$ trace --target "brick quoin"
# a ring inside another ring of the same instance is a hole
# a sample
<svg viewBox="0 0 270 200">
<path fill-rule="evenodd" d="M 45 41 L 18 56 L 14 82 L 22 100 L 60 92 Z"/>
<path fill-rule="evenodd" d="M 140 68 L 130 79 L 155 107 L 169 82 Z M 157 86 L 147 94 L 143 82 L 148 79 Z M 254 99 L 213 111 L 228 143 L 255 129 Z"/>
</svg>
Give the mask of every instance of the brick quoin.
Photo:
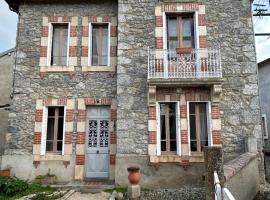
<svg viewBox="0 0 270 200">
<path fill-rule="evenodd" d="M 149 106 L 148 109 L 149 119 L 152 120 L 156 120 L 156 107 L 154 106 Z"/>
<path fill-rule="evenodd" d="M 65 135 L 65 144 L 71 144 L 72 142 L 72 132 L 66 132 Z"/>
<path fill-rule="evenodd" d="M 200 48 L 207 48 L 207 41 L 206 36 L 199 36 L 199 42 Z"/>
<path fill-rule="evenodd" d="M 89 16 L 88 18 L 88 22 L 97 22 L 97 17 L 95 16 Z"/>
<path fill-rule="evenodd" d="M 69 16 L 63 16 L 63 20 L 61 21 L 66 22 L 71 22 L 71 17 Z"/>
<path fill-rule="evenodd" d="M 77 55 L 77 47 L 75 46 L 70 46 L 69 49 L 69 56 L 72 57 L 76 57 Z"/>
<path fill-rule="evenodd" d="M 155 20 L 156 18 L 156 27 L 163 27 L 163 17 L 161 16 L 156 16 Z"/>
<path fill-rule="evenodd" d="M 116 144 L 117 142 L 116 132 L 114 131 L 115 132 L 111 132 L 110 135 L 110 144 Z"/>
<path fill-rule="evenodd" d="M 112 37 L 117 37 L 117 26 L 111 26 L 110 35 Z"/>
<path fill-rule="evenodd" d="M 77 35 L 77 27 L 75 26 L 70 26 L 70 37 L 76 37 Z"/>
<path fill-rule="evenodd" d="M 82 57 L 88 57 L 88 47 L 86 46 L 82 46 Z"/>
<path fill-rule="evenodd" d="M 40 57 L 47 57 L 47 46 L 41 46 L 40 49 Z"/>
<path fill-rule="evenodd" d="M 162 5 L 162 9 L 161 7 L 162 12 L 166 12 L 177 11 L 177 4 L 175 3 L 173 4 L 168 4 Z"/>
<path fill-rule="evenodd" d="M 181 144 L 188 144 L 188 131 L 186 130 L 181 130 Z"/>
<path fill-rule="evenodd" d="M 206 15 L 204 14 L 199 14 L 198 17 L 198 25 L 201 26 L 205 26 L 206 24 Z"/>
<path fill-rule="evenodd" d="M 111 109 L 111 120 L 116 120 L 117 118 L 117 110 L 115 109 Z"/>
<path fill-rule="evenodd" d="M 182 4 L 183 6 L 183 10 L 186 11 L 192 11 L 199 10 L 199 5 L 195 3 L 186 3 Z"/>
<path fill-rule="evenodd" d="M 73 120 L 73 114 L 74 110 L 66 110 L 66 122 L 72 122 Z"/>
<path fill-rule="evenodd" d="M 78 110 L 78 121 L 85 121 L 86 117 L 86 111 L 84 110 Z"/>
<path fill-rule="evenodd" d="M 187 118 L 187 106 L 185 105 L 181 105 L 180 108 L 180 118 Z"/>
<path fill-rule="evenodd" d="M 212 114 L 211 118 L 212 116 L 212 119 L 219 119 L 220 117 L 220 110 L 219 106 L 212 106 L 211 116 Z"/>
<path fill-rule="evenodd" d="M 43 26 L 42 29 L 42 37 L 48 37 L 48 26 Z"/>
<path fill-rule="evenodd" d="M 77 135 L 77 144 L 85 144 L 85 132 L 78 132 Z"/>
<path fill-rule="evenodd" d="M 34 144 L 41 144 L 41 133 L 39 132 L 35 132 L 34 135 Z"/>
<path fill-rule="evenodd" d="M 48 19 L 49 22 L 58 22 L 58 16 L 49 16 Z"/>
<path fill-rule="evenodd" d="M 84 37 L 88 37 L 89 35 L 89 27 L 87 26 L 83 26 L 82 35 Z"/>
<path fill-rule="evenodd" d="M 116 161 L 116 155 L 110 155 L 110 165 L 115 165 Z"/>
<path fill-rule="evenodd" d="M 111 22 L 111 17 L 107 16 L 103 16 L 105 17 L 102 17 L 102 22 Z"/>
<path fill-rule="evenodd" d="M 84 165 L 85 161 L 85 155 L 76 155 L 76 165 Z"/>
<path fill-rule="evenodd" d="M 221 131 L 217 130 L 213 130 L 212 133 L 213 144 L 216 145 L 221 144 Z"/>
<path fill-rule="evenodd" d="M 148 139 L 148 143 L 151 144 L 156 144 L 156 131 L 149 131 Z"/>
<path fill-rule="evenodd" d="M 43 110 L 36 110 L 35 121 L 38 122 L 42 122 L 43 112 Z"/>
<path fill-rule="evenodd" d="M 163 49 L 163 38 L 161 37 L 156 37 L 156 48 L 159 49 Z"/>
</svg>

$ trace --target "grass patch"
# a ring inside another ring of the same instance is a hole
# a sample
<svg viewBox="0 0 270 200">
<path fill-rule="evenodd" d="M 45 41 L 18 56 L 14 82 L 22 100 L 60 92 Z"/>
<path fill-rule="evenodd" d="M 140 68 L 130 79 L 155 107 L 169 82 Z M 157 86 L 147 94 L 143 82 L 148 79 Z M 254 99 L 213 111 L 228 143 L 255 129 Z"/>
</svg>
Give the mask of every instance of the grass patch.
<svg viewBox="0 0 270 200">
<path fill-rule="evenodd" d="M 127 192 L 127 187 L 114 187 L 116 188 L 108 189 L 103 190 L 104 192 L 111 193 L 115 190 L 116 192 L 125 193 Z"/>
</svg>

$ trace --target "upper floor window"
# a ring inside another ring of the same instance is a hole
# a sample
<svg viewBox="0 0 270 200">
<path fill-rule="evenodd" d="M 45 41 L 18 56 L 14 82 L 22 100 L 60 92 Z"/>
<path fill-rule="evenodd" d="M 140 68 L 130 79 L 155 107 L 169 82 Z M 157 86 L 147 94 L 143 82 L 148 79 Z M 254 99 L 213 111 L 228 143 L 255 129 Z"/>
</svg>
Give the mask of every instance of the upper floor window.
<svg viewBox="0 0 270 200">
<path fill-rule="evenodd" d="M 66 24 L 52 24 L 51 28 L 52 30 L 51 46 L 51 50 L 50 54 L 51 56 L 50 65 L 55 66 L 63 66 L 67 65 L 68 51 L 68 26 L 70 25 Z"/>
<path fill-rule="evenodd" d="M 106 66 L 108 65 L 109 55 L 109 24 L 92 24 L 92 38 L 91 57 L 91 62 L 92 66 Z"/>
<path fill-rule="evenodd" d="M 193 14 L 183 14 L 179 15 L 168 15 L 167 18 L 167 45 L 168 49 L 175 50 L 178 48 L 193 48 L 195 47 L 194 26 L 194 19 Z"/>
</svg>

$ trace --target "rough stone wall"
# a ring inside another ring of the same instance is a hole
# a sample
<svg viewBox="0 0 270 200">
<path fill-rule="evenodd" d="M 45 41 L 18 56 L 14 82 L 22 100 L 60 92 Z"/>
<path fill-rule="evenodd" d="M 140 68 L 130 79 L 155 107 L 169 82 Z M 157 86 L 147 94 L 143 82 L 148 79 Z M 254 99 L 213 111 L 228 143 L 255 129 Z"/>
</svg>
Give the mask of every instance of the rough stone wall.
<svg viewBox="0 0 270 200">
<path fill-rule="evenodd" d="M 85 77 L 81 71 L 81 66 L 80 59 L 81 53 L 82 23 L 82 17 L 93 15 L 100 16 L 117 16 L 117 2 L 106 0 L 94 0 L 90 2 L 82 1 L 76 1 L 76 4 L 65 2 L 61 4 L 57 1 L 48 1 L 42 4 L 30 4 L 26 3 L 21 5 L 19 11 L 21 15 L 19 24 L 17 68 L 15 74 L 15 94 L 12 102 L 12 106 L 9 123 L 7 146 L 5 150 L 5 154 L 32 154 L 35 115 L 36 99 L 45 99 L 49 97 L 56 98 L 64 98 L 62 97 L 73 98 L 93 97 L 100 98 L 115 98 L 116 92 L 116 77 L 115 73 L 101 72 L 92 73 Z M 62 73 L 49 73 L 41 80 L 39 73 L 39 59 L 41 42 L 42 22 L 42 16 L 51 16 L 49 15 L 70 16 L 78 16 L 78 49 L 77 53 L 78 61 L 77 66 L 75 66 L 75 73 L 72 79 L 69 75 Z M 74 129 L 76 128 L 74 123 Z"/>
<path fill-rule="evenodd" d="M 252 135 L 257 137 L 259 150 L 262 148 L 261 139 L 260 104 L 259 103 L 258 91 L 257 68 L 255 50 L 255 44 L 254 40 L 252 18 L 251 14 L 250 1 L 246 0 L 232 1 L 202 0 L 202 3 L 206 5 L 207 31 L 209 47 L 221 46 L 223 74 L 224 79 L 221 103 L 222 121 L 222 128 L 224 156 L 225 160 L 229 160 L 246 151 L 245 142 L 246 138 Z"/>
<path fill-rule="evenodd" d="M 11 98 L 10 100 L 11 89 L 13 77 L 12 77 L 14 58 L 14 52 L 10 52 L 12 53 L 0 57 L 0 71 L 1 69 L 0 78 L 0 95 L 1 93 L 0 100 L 0 107 L 1 105 L 0 112 L 0 158 L 3 153 L 4 153 L 5 141 L 5 136 L 7 132 L 8 122 L 8 118 L 9 110 L 8 112 L 9 107 L 8 104 L 10 104 Z M 1 157 L 0 159 L 0 167 L 1 165 Z"/>
</svg>

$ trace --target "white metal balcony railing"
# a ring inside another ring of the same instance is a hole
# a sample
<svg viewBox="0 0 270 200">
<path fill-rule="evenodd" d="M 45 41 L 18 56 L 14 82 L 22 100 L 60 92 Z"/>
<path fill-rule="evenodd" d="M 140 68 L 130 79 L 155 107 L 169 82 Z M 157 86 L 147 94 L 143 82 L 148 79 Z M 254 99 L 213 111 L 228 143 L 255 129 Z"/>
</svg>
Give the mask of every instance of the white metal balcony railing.
<svg viewBox="0 0 270 200">
<path fill-rule="evenodd" d="M 192 49 L 191 53 L 185 54 L 179 54 L 175 52 L 177 51 L 171 50 L 166 50 L 161 49 L 151 50 L 149 48 L 148 55 L 148 79 L 153 79 L 157 78 L 166 79 L 189 79 L 218 78 L 222 78 L 221 59 L 220 50 L 212 49 Z"/>
</svg>

